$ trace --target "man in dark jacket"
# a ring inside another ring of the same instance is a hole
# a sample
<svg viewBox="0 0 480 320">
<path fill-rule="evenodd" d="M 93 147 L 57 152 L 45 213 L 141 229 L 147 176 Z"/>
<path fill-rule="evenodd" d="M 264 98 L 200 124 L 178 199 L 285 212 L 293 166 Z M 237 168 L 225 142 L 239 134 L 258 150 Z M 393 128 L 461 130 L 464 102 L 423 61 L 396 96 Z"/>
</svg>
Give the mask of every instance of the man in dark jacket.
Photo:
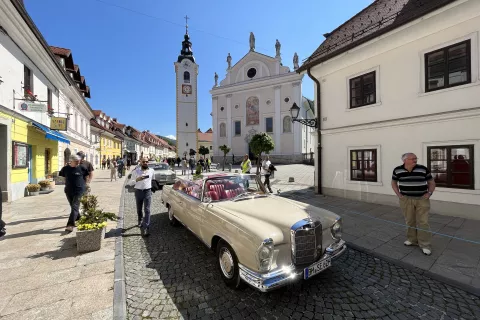
<svg viewBox="0 0 480 320">
<path fill-rule="evenodd" d="M 73 155 L 70 157 L 70 161 L 68 165 L 63 167 L 58 175 L 65 177 L 65 192 L 66 196 L 71 208 L 70 214 L 65 231 L 72 232 L 75 226 L 75 222 L 79 214 L 80 204 L 80 200 L 84 193 L 86 188 L 86 178 L 89 174 L 88 170 L 83 166 L 80 165 L 80 157 L 77 155 Z"/>
</svg>

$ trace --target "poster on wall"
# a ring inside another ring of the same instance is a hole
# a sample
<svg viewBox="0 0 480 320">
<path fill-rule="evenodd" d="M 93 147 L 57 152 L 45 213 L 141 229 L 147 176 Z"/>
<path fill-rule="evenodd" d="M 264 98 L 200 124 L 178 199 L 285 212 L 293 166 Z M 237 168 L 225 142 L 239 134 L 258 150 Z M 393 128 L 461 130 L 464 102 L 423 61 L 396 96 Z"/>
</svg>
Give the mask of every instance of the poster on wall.
<svg viewBox="0 0 480 320">
<path fill-rule="evenodd" d="M 247 125 L 258 125 L 259 123 L 259 101 L 258 97 L 250 97 L 247 99 L 246 106 L 246 113 Z"/>
<path fill-rule="evenodd" d="M 67 131 L 67 118 L 61 117 L 52 117 L 51 119 L 50 128 L 54 130 L 65 131 Z"/>
<path fill-rule="evenodd" d="M 12 148 L 13 150 L 12 154 L 13 158 L 12 165 L 13 168 L 27 168 L 28 166 L 28 161 L 27 163 L 28 155 L 28 145 L 23 143 L 15 142 L 16 141 L 12 142 L 13 146 Z"/>
</svg>

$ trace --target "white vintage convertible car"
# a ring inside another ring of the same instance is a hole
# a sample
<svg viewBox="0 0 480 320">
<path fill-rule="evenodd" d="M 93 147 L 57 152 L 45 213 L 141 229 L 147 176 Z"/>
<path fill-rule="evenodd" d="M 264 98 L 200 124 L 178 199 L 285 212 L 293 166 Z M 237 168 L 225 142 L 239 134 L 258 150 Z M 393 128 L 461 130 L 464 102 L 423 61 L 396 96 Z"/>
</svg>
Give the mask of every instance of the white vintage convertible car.
<svg viewBox="0 0 480 320">
<path fill-rule="evenodd" d="M 212 174 L 196 180 L 186 180 L 180 179 L 172 186 L 164 186 L 161 200 L 168 209 L 169 220 L 172 225 L 181 223 L 194 233 L 203 242 L 216 253 L 221 276 L 227 285 L 235 289 L 241 287 L 244 282 L 263 292 L 268 291 L 301 279 L 308 279 L 328 268 L 334 259 L 345 253 L 346 246 L 342 238 L 342 223 L 339 216 L 329 211 L 268 193 L 258 176 L 251 174 Z"/>
</svg>

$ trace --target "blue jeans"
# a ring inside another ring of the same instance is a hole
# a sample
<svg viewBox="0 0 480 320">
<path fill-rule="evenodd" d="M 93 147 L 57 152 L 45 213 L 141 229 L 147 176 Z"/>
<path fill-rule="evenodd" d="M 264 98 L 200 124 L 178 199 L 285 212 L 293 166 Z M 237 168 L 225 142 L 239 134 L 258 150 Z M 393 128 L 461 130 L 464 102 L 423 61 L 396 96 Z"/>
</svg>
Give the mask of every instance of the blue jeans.
<svg viewBox="0 0 480 320">
<path fill-rule="evenodd" d="M 67 226 L 75 226 L 75 222 L 78 216 L 79 216 L 80 200 L 82 196 L 82 194 L 76 195 L 74 195 L 66 193 L 66 196 L 71 208 L 71 210 L 69 218 L 67 224 Z"/>
<path fill-rule="evenodd" d="M 150 222 L 150 210 L 152 195 L 151 189 L 144 190 L 136 189 L 135 190 L 135 194 L 136 204 L 138 219 L 140 221 L 142 221 L 142 228 L 146 229 L 149 228 Z M 143 219 L 142 206 L 145 212 L 145 216 Z"/>
</svg>

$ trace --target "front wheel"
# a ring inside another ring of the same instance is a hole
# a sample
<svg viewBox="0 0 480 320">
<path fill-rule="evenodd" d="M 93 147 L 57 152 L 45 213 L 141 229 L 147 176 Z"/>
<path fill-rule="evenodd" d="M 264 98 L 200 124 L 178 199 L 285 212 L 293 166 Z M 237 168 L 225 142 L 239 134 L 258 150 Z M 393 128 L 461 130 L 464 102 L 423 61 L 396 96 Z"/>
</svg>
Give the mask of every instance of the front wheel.
<svg viewBox="0 0 480 320">
<path fill-rule="evenodd" d="M 233 289 L 239 289 L 243 288 L 244 284 L 240 278 L 238 260 L 235 253 L 231 247 L 226 241 L 220 240 L 217 246 L 216 252 L 218 264 L 220 271 L 222 277 L 227 286 Z"/>
</svg>

